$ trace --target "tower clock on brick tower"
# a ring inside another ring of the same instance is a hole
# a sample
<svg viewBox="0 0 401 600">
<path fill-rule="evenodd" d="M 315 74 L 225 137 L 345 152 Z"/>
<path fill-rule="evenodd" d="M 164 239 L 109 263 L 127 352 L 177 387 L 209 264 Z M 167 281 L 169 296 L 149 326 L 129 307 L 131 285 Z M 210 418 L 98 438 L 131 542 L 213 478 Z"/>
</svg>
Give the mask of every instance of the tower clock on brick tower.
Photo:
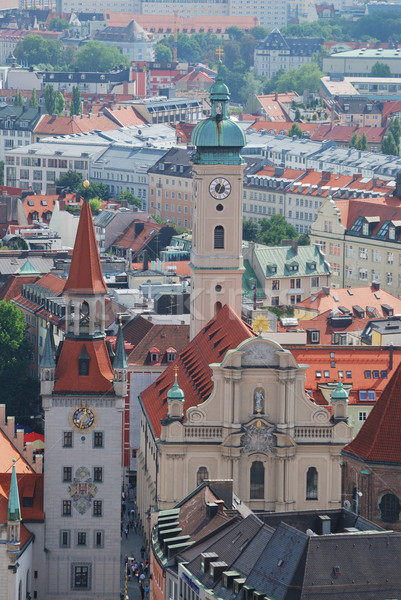
<svg viewBox="0 0 401 600">
<path fill-rule="evenodd" d="M 122 425 L 123 404 L 126 393 L 126 359 L 121 327 L 118 336 L 115 356 L 111 357 L 105 339 L 105 300 L 107 289 L 103 279 L 89 202 L 85 202 L 82 208 L 69 275 L 64 290 L 66 310 L 65 339 L 57 350 L 55 359 L 50 326 L 47 333 L 40 371 L 42 400 L 45 417 L 45 452 L 44 489 L 46 570 L 47 574 L 46 600 L 67 600 L 80 599 L 114 600 L 119 597 L 120 575 L 120 536 Z"/>
<path fill-rule="evenodd" d="M 195 145 L 196 151 L 193 158 L 194 170 L 194 195 L 193 242 L 191 258 L 191 319 L 190 330 L 192 339 L 224 305 L 229 304 L 239 316 L 241 309 L 243 265 L 242 250 L 242 186 L 244 163 L 240 153 L 245 144 L 245 137 L 243 132 L 227 115 L 229 91 L 220 74 L 210 89 L 211 116 L 198 124 L 193 131 L 191 142 Z"/>
</svg>

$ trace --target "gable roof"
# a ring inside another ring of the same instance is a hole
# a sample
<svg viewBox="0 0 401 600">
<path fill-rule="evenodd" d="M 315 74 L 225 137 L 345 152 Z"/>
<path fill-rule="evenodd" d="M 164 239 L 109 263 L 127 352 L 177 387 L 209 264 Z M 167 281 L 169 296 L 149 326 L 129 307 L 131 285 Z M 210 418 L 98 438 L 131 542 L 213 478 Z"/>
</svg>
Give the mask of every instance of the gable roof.
<svg viewBox="0 0 401 600">
<path fill-rule="evenodd" d="M 343 453 L 367 462 L 401 464 L 401 363 L 400 363 L 379 399 L 356 437 L 343 449 Z"/>
<path fill-rule="evenodd" d="M 366 135 L 368 144 L 379 144 L 381 143 L 386 132 L 386 127 L 366 127 L 339 125 L 333 126 L 330 124 L 321 124 L 312 134 L 310 139 L 313 141 L 319 141 L 330 140 L 342 143 L 349 143 L 355 133 L 359 136 Z"/>
<path fill-rule="evenodd" d="M 102 271 L 96 239 L 91 210 L 89 203 L 84 203 L 81 211 L 68 278 L 63 291 L 83 293 L 91 295 L 102 293 L 107 293 L 107 287 L 104 281 Z"/>
<path fill-rule="evenodd" d="M 324 257 L 317 246 L 298 246 L 296 250 L 293 245 L 287 245 L 271 247 L 260 244 L 255 244 L 253 250 L 247 254 L 247 258 L 254 256 L 266 278 L 276 278 L 326 275 L 330 273 L 330 268 Z M 297 271 L 291 271 L 291 265 L 298 265 Z M 274 265 L 275 269 L 270 269 Z M 315 265 L 314 269 L 311 265 Z"/>
<path fill-rule="evenodd" d="M 7 279 L 5 284 L 0 288 L 0 300 L 4 300 L 8 301 L 19 296 L 21 293 L 22 286 L 27 283 L 34 283 L 40 278 L 34 275 L 30 276 L 10 275 Z"/>
<path fill-rule="evenodd" d="M 156 437 L 160 437 L 161 429 L 161 420 L 167 416 L 167 393 L 175 381 L 175 367 L 179 367 L 178 376 L 178 382 L 185 395 L 184 412 L 189 408 L 205 401 L 213 390 L 211 363 L 221 362 L 227 351 L 237 347 L 243 340 L 257 336 L 252 329 L 241 320 L 229 306 L 225 305 L 211 321 L 203 328 L 180 354 L 178 358 L 168 367 L 154 383 L 141 393 L 140 398 L 144 409 Z"/>
<path fill-rule="evenodd" d="M 157 347 L 159 356 L 158 364 L 168 364 L 168 354 L 173 353 L 174 349 L 176 354 L 180 353 L 188 344 L 189 340 L 189 325 L 185 325 L 153 324 L 153 325 L 130 353 L 128 359 L 128 364 L 151 364 L 151 349 Z"/>
</svg>

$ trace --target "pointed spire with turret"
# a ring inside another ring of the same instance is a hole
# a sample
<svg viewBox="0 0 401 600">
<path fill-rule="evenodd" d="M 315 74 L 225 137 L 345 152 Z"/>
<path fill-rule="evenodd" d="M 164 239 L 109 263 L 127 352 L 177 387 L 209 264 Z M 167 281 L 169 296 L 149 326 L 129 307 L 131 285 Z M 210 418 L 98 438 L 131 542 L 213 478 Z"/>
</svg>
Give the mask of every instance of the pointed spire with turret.
<svg viewBox="0 0 401 600">
<path fill-rule="evenodd" d="M 48 322 L 43 354 L 40 361 L 40 370 L 41 394 L 51 394 L 54 388 L 55 374 L 55 369 L 56 365 L 54 357 L 54 348 L 50 323 Z"/>
<path fill-rule="evenodd" d="M 11 477 L 7 513 L 7 534 L 9 548 L 9 552 L 16 552 L 16 545 L 19 549 L 20 539 L 20 530 L 21 514 L 19 496 L 17 479 L 15 467 L 16 459 L 13 459 L 13 464 Z"/>
<path fill-rule="evenodd" d="M 124 339 L 122 329 L 122 322 L 120 317 L 118 332 L 116 342 L 115 356 L 113 362 L 113 369 L 114 377 L 113 384 L 115 393 L 120 396 L 125 396 L 127 392 L 127 371 L 128 365 L 124 343 Z"/>
</svg>

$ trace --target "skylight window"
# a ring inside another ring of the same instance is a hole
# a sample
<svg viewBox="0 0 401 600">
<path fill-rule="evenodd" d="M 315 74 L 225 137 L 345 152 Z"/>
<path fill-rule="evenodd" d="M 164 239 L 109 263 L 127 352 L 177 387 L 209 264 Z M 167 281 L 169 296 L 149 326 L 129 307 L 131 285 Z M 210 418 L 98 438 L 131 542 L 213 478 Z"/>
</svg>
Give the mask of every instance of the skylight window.
<svg viewBox="0 0 401 600">
<path fill-rule="evenodd" d="M 371 377 L 371 370 L 365 370 L 364 375 L 365 373 L 365 378 L 370 379 Z"/>
</svg>

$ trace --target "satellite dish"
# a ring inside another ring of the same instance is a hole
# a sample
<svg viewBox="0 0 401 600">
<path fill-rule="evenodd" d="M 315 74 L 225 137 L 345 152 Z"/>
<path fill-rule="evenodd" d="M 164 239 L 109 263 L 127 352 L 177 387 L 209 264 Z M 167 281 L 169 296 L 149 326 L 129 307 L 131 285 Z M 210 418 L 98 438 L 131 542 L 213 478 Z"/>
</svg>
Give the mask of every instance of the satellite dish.
<svg viewBox="0 0 401 600">
<path fill-rule="evenodd" d="M 349 500 L 345 500 L 343 504 L 343 508 L 347 510 L 350 510 L 351 506 L 351 502 Z"/>
<path fill-rule="evenodd" d="M 308 528 L 306 531 L 306 534 L 310 536 L 314 536 L 316 535 L 314 531 L 312 529 Z"/>
</svg>

